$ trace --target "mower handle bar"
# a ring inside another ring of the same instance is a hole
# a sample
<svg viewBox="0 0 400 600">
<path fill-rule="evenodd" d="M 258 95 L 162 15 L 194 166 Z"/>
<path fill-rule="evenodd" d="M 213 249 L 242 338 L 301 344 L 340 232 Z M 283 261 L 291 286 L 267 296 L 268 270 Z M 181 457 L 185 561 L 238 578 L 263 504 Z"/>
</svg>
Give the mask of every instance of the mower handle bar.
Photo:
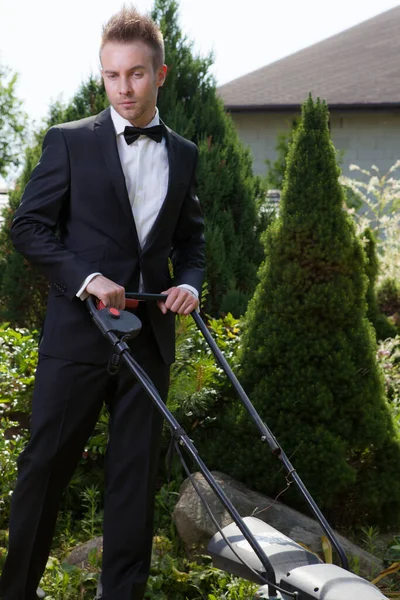
<svg viewBox="0 0 400 600">
<path fill-rule="evenodd" d="M 261 435 L 261 440 L 268 443 L 273 453 L 281 462 L 289 475 L 296 484 L 313 514 L 325 532 L 332 545 L 336 550 L 343 568 L 349 571 L 349 564 L 345 553 L 334 532 L 287 456 L 272 432 L 257 412 L 224 356 L 216 343 L 198 312 L 194 309 L 191 314 L 198 328 L 208 344 L 216 360 L 225 373 L 247 411 L 255 423 Z M 136 301 L 166 301 L 167 295 L 160 294 L 135 293 L 126 292 L 126 296 L 127 308 L 137 306 Z M 132 306 L 132 301 L 136 303 Z"/>
</svg>

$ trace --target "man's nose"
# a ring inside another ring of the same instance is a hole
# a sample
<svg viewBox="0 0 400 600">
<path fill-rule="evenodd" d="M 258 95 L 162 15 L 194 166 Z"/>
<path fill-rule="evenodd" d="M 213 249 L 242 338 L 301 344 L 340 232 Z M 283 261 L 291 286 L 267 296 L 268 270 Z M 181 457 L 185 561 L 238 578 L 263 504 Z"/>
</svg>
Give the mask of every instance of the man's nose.
<svg viewBox="0 0 400 600">
<path fill-rule="evenodd" d="M 129 78 L 121 78 L 120 80 L 119 93 L 122 95 L 126 95 L 132 92 L 131 88 Z"/>
</svg>

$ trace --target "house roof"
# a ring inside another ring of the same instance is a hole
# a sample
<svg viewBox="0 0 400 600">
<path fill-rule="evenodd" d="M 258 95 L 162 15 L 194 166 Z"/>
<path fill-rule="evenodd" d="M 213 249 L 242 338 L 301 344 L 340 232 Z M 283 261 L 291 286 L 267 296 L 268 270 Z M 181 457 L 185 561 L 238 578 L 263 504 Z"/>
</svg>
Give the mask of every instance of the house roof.
<svg viewBox="0 0 400 600">
<path fill-rule="evenodd" d="M 331 108 L 336 107 L 368 108 L 373 107 L 400 107 L 400 5 L 351 28 L 219 87 L 218 91 L 227 109 L 232 111 L 298 108 L 304 101 L 310 92 L 316 97 L 326 100 Z"/>
</svg>

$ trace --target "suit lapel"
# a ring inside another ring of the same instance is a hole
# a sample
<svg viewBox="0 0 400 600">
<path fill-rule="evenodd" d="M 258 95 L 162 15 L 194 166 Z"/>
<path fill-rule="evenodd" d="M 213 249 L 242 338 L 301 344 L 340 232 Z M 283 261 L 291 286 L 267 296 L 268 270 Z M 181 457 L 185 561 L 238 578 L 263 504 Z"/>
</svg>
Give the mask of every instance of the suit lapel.
<svg viewBox="0 0 400 600">
<path fill-rule="evenodd" d="M 173 209 L 174 200 L 177 197 L 176 190 L 180 180 L 179 173 L 179 145 L 173 132 L 161 121 L 160 121 L 164 128 L 166 140 L 169 167 L 168 186 L 166 196 L 155 221 L 148 235 L 143 251 L 147 250 L 161 233 L 163 228 L 168 232 L 168 221 L 174 216 Z"/>
<path fill-rule="evenodd" d="M 140 248 L 135 224 L 129 199 L 126 187 L 124 174 L 120 162 L 116 140 L 115 131 L 110 114 L 110 109 L 108 108 L 97 116 L 94 125 L 94 129 L 101 147 L 102 153 L 109 172 L 110 177 L 119 202 L 128 222 L 131 226 L 135 242 L 138 248 Z"/>
</svg>

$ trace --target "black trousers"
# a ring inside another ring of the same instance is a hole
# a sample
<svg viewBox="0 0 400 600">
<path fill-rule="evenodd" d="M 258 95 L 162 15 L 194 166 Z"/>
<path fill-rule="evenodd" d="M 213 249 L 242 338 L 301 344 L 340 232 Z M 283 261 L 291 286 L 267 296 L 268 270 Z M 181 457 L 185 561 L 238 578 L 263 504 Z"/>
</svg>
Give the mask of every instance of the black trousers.
<svg viewBox="0 0 400 600">
<path fill-rule="evenodd" d="M 30 441 L 18 460 L 18 478 L 11 505 L 9 548 L 0 583 L 0 600 L 36 600 L 36 592 L 48 558 L 60 503 L 64 491 L 82 454 L 85 444 L 95 425 L 104 401 L 110 410 L 109 439 L 106 455 L 106 485 L 104 510 L 102 583 L 104 600 L 142 600 L 149 574 L 153 528 L 154 497 L 162 424 L 162 417 L 125 366 L 121 366 L 118 376 L 109 376 L 105 366 L 76 363 L 40 355 L 37 371 L 33 399 Z M 162 360 L 152 333 L 145 322 L 142 332 L 132 343 L 132 353 L 153 381 L 163 399 L 168 395 L 169 367 Z"/>
</svg>

